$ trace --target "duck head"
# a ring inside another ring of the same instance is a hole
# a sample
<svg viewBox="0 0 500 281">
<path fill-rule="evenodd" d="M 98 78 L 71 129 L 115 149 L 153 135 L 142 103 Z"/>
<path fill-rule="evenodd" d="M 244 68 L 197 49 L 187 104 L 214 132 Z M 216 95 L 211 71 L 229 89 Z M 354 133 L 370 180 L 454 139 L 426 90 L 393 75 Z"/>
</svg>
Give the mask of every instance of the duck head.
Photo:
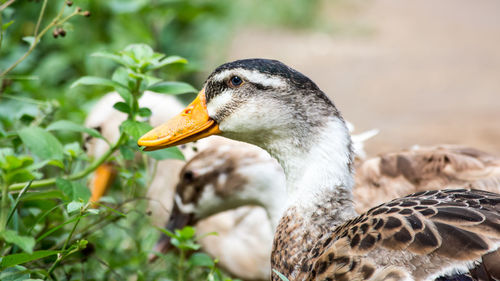
<svg viewBox="0 0 500 281">
<path fill-rule="evenodd" d="M 333 181 L 333 185 L 351 185 L 351 166 L 353 157 L 349 133 L 343 119 L 331 100 L 306 76 L 278 61 L 265 59 L 245 59 L 224 64 L 218 67 L 207 79 L 196 99 L 178 115 L 163 125 L 152 130 L 139 139 L 138 144 L 148 150 L 154 150 L 189 142 L 215 134 L 260 146 L 278 160 L 285 172 L 288 186 L 295 190 L 296 186 L 306 181 L 318 185 L 325 185 Z M 320 171 L 327 164 L 334 168 L 330 171 Z"/>
<path fill-rule="evenodd" d="M 227 63 L 219 67 L 209 76 L 197 97 L 191 104 L 176 117 L 149 132 L 140 139 L 138 145 L 145 146 L 145 150 L 154 150 L 193 141 L 210 135 L 219 134 L 226 137 L 251 143 L 261 146 L 267 149 L 266 145 L 277 139 L 297 139 L 310 137 L 318 126 L 327 121 L 325 116 L 340 116 L 334 105 L 308 77 L 276 60 L 258 59 L 247 59 Z"/>
</svg>

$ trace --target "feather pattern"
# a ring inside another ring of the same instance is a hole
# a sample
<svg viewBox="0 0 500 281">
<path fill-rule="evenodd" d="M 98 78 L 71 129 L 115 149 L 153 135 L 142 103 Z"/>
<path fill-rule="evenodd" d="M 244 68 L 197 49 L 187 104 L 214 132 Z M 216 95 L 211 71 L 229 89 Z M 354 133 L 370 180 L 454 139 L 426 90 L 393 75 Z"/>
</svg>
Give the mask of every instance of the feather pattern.
<svg viewBox="0 0 500 281">
<path fill-rule="evenodd" d="M 500 244 L 500 195 L 484 191 L 460 189 L 456 190 L 425 191 L 417 193 L 382 204 L 336 227 L 328 229 L 323 225 L 303 238 L 297 237 L 293 238 L 294 228 L 301 228 L 301 222 L 296 220 L 296 214 L 288 212 L 281 224 L 283 228 L 276 235 L 277 242 L 275 251 L 282 259 L 274 259 L 276 268 L 285 269 L 285 276 L 293 276 L 293 280 L 403 280 L 411 277 L 417 280 L 424 280 L 444 274 L 447 267 L 458 267 L 462 264 L 465 269 L 475 261 L 481 260 L 481 256 L 497 249 Z M 295 261 L 294 252 L 279 249 L 294 248 L 287 244 L 296 239 L 296 244 L 305 245 L 307 256 Z M 435 268 L 428 267 L 424 270 L 413 265 L 423 262 L 423 259 L 439 261 L 439 267 Z M 393 255 L 403 250 L 409 253 L 405 258 L 390 259 L 380 258 L 380 254 Z M 301 240 L 318 242 L 309 243 Z"/>
<path fill-rule="evenodd" d="M 470 188 L 496 192 L 500 192 L 500 158 L 471 147 L 452 145 L 441 145 L 428 147 L 416 147 L 410 150 L 387 153 L 356 164 L 356 170 L 354 195 L 356 199 L 356 211 L 362 212 L 385 201 L 421 191 L 448 188 Z"/>
</svg>

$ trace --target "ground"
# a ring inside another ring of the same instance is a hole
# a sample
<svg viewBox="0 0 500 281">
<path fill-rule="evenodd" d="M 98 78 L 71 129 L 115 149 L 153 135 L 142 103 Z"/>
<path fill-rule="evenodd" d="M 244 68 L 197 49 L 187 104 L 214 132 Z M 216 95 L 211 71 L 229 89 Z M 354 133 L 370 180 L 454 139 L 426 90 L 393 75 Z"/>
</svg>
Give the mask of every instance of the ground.
<svg viewBox="0 0 500 281">
<path fill-rule="evenodd" d="M 415 144 L 426 145 L 446 143 L 470 145 L 500 156 L 500 1 L 494 0 L 471 1 L 467 0 L 424 0 L 412 1 L 390 0 L 375 0 L 371 1 L 328 2 L 322 9 L 325 16 L 329 18 L 327 25 L 336 27 L 333 32 L 290 31 L 285 29 L 270 30 L 255 28 L 240 31 L 230 45 L 228 60 L 252 57 L 262 57 L 278 59 L 299 70 L 316 82 L 334 101 L 346 119 L 355 124 L 357 131 L 375 128 L 380 129 L 380 134 L 367 143 L 367 150 L 370 155 L 410 147 Z"/>
</svg>

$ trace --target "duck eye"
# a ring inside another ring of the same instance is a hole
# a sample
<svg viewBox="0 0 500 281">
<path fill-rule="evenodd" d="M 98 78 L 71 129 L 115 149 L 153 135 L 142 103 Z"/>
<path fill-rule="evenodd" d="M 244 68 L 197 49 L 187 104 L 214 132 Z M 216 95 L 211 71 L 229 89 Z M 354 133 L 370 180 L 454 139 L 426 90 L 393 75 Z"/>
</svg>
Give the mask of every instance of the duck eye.
<svg viewBox="0 0 500 281">
<path fill-rule="evenodd" d="M 234 87 L 236 87 L 240 86 L 243 82 L 243 80 L 238 76 L 234 76 L 230 78 L 230 85 Z"/>
</svg>

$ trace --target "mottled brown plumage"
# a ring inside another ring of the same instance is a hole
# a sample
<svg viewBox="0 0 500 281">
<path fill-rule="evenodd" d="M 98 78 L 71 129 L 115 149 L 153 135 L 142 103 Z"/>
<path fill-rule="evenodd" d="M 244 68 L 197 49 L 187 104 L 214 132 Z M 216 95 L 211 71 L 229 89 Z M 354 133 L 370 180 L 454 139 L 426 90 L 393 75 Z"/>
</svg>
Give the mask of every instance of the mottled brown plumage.
<svg viewBox="0 0 500 281">
<path fill-rule="evenodd" d="M 500 192 L 500 158 L 476 149 L 464 146 L 450 145 L 441 145 L 428 147 L 417 147 L 410 150 L 388 153 L 361 162 L 357 162 L 356 169 L 354 195 L 356 199 L 356 211 L 361 212 L 365 211 L 375 205 L 412 193 L 428 190 L 436 190 L 446 188 L 461 188 L 465 187 L 495 192 Z"/>
<path fill-rule="evenodd" d="M 273 267 L 282 269 L 281 273 L 293 280 L 385 280 L 389 278 L 399 280 L 412 276 L 417 280 L 423 280 L 447 271 L 442 269 L 424 270 L 413 265 L 429 260 L 437 260 L 442 268 L 472 260 L 479 260 L 481 256 L 497 248 L 500 243 L 500 195 L 483 191 L 462 189 L 456 190 L 429 191 L 417 193 L 382 204 L 338 226 L 330 226 L 326 224 L 307 224 L 293 209 L 289 209 L 282 220 L 275 237 Z M 386 255 L 398 254 L 394 251 L 407 251 L 407 255 L 395 261 L 378 256 L 382 253 Z M 306 226 L 306 233 L 294 234 Z M 272 280 L 280 280 L 276 275 Z"/>
</svg>

